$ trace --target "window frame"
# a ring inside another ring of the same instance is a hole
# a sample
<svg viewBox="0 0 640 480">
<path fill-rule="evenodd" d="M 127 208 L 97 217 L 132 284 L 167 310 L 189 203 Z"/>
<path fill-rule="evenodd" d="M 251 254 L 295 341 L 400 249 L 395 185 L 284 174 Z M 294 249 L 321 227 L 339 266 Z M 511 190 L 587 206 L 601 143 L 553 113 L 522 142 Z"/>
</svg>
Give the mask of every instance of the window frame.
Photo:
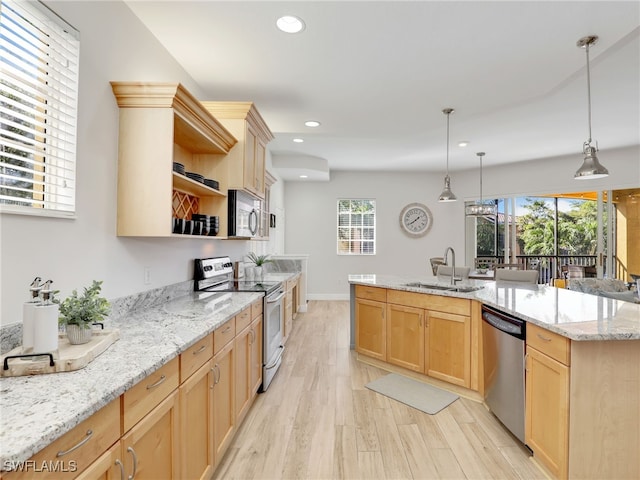
<svg viewBox="0 0 640 480">
<path fill-rule="evenodd" d="M 336 249 L 337 255 L 343 256 L 369 256 L 376 255 L 377 249 L 377 236 L 376 227 L 377 213 L 376 200 L 369 198 L 338 198 L 336 205 Z M 373 212 L 355 212 L 353 206 L 363 202 L 370 202 Z M 372 222 L 365 222 L 363 217 L 361 222 L 357 222 L 357 215 L 372 215 Z M 345 239 L 340 234 L 346 229 L 352 232 L 358 232 L 361 237 L 356 239 L 354 235 L 350 233 Z M 341 215 L 348 215 L 349 220 L 348 224 L 341 224 Z M 341 204 L 344 202 L 349 202 L 349 211 L 341 210 Z M 371 238 L 365 238 L 365 231 L 370 233 Z M 346 242 L 349 247 L 346 249 L 340 247 Z M 371 251 L 366 251 L 366 245 L 371 245 Z"/>
<path fill-rule="evenodd" d="M 0 213 L 70 218 L 76 218 L 76 200 L 77 138 L 80 48 L 79 32 L 41 2 L 26 2 L 11 0 L 0 0 L 3 24 L 0 28 L 0 54 L 3 64 L 0 80 L 0 137 L 2 141 L 0 148 L 0 195 Z"/>
</svg>

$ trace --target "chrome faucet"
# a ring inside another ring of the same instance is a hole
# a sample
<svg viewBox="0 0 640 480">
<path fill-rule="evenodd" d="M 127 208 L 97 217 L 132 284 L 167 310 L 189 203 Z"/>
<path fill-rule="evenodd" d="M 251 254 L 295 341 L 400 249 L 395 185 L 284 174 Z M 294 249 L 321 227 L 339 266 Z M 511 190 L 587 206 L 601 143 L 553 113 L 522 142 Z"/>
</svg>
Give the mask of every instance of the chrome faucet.
<svg viewBox="0 0 640 480">
<path fill-rule="evenodd" d="M 451 285 L 455 285 L 455 281 L 458 280 L 462 280 L 460 279 L 456 279 L 455 274 L 455 252 L 453 248 L 451 247 L 447 247 L 444 253 L 443 257 L 445 265 L 447 264 L 447 256 L 449 251 L 451 251 L 452 259 L 452 268 L 451 281 Z"/>
</svg>

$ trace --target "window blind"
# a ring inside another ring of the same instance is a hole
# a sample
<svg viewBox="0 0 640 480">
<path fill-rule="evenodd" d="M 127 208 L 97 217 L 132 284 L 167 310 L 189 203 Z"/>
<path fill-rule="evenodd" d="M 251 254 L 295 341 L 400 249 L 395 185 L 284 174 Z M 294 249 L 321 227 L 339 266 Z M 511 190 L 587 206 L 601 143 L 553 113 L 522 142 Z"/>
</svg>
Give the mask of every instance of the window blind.
<svg viewBox="0 0 640 480">
<path fill-rule="evenodd" d="M 375 255 L 376 249 L 375 221 L 376 215 L 375 200 L 361 199 L 338 199 L 337 218 L 337 253 L 340 255 Z"/>
<path fill-rule="evenodd" d="M 0 74 L 0 206 L 1 212 L 71 216 L 75 211 L 77 110 L 79 59 L 79 33 L 40 2 L 0 0 L 0 58 L 2 67 Z"/>
</svg>

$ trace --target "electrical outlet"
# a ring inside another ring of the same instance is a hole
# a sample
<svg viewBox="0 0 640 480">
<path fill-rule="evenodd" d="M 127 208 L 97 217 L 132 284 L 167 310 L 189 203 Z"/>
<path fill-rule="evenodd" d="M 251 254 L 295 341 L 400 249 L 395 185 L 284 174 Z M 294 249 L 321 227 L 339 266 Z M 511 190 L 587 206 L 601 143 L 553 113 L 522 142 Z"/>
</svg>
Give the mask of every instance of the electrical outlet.
<svg viewBox="0 0 640 480">
<path fill-rule="evenodd" d="M 147 285 L 151 284 L 151 271 L 150 267 L 144 267 L 144 284 Z"/>
</svg>

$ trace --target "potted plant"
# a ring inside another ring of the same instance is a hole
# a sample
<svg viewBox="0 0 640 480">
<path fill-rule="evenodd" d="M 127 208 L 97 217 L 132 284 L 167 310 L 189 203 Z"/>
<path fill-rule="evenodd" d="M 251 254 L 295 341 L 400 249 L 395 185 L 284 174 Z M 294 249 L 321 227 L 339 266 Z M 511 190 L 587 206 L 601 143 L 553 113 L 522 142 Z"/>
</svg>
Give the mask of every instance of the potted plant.
<svg viewBox="0 0 640 480">
<path fill-rule="evenodd" d="M 71 295 L 63 300 L 59 305 L 59 324 L 65 325 L 67 336 L 71 344 L 81 344 L 90 341 L 92 334 L 91 324 L 102 321 L 104 316 L 109 313 L 110 303 L 104 298 L 99 296 L 101 289 L 102 281 L 94 281 L 90 287 L 85 287 L 81 296 L 75 288 Z"/>
<path fill-rule="evenodd" d="M 268 259 L 269 255 L 258 255 L 251 251 L 247 256 L 248 260 L 255 265 L 254 271 L 254 275 L 256 279 L 261 280 L 263 277 L 263 267 L 266 263 L 270 263 L 272 260 Z"/>
</svg>

